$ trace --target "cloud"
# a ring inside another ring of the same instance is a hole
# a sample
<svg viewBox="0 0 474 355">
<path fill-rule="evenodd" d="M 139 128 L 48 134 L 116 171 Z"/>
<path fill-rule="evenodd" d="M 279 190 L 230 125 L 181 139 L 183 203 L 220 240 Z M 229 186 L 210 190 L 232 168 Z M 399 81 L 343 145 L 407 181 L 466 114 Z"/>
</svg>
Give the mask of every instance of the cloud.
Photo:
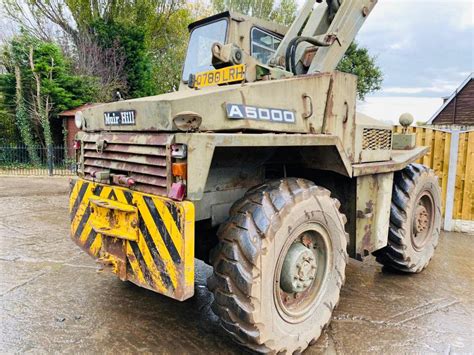
<svg viewBox="0 0 474 355">
<path fill-rule="evenodd" d="M 441 96 L 447 96 L 453 93 L 460 85 L 471 73 L 469 72 L 463 72 L 459 73 L 456 73 L 454 80 L 446 80 L 434 79 L 429 82 L 429 85 L 423 86 L 387 86 L 383 88 L 382 93 L 383 94 L 410 95 L 417 95 L 424 94 L 425 96 L 428 94 L 435 94 Z M 463 74 L 462 76 L 459 74 Z"/>
<path fill-rule="evenodd" d="M 458 6 L 463 7 L 459 9 L 459 18 L 458 18 L 454 20 L 453 18 L 453 23 L 455 27 L 456 27 L 460 30 L 470 29 L 474 28 L 474 3 L 471 1 L 460 1 L 460 5 L 459 3 Z"/>
<path fill-rule="evenodd" d="M 357 37 L 359 44 L 369 49 L 369 53 L 376 56 L 377 62 L 384 74 L 384 89 L 381 95 L 415 95 L 437 97 L 446 96 L 452 93 L 474 69 L 473 43 L 474 39 L 474 1 L 466 0 L 379 0 Z"/>
<path fill-rule="evenodd" d="M 393 97 L 369 97 L 363 102 L 358 102 L 357 110 L 376 119 L 383 121 L 388 121 L 393 124 L 397 124 L 402 113 L 409 112 L 415 117 L 415 121 L 425 122 L 430 119 L 435 112 L 441 107 L 443 100 L 439 98 L 413 97 L 398 96 Z"/>
<path fill-rule="evenodd" d="M 436 93 L 443 94 L 449 91 L 454 91 L 459 86 L 454 84 L 446 84 L 442 85 L 427 87 L 387 87 L 382 90 L 383 93 L 396 94 L 413 94 L 432 93 Z"/>
<path fill-rule="evenodd" d="M 375 96 L 389 96 L 406 95 L 430 97 L 439 97 L 449 96 L 464 80 L 474 69 L 474 0 L 378 0 L 377 4 L 360 31 L 356 39 L 361 46 L 368 48 L 370 54 L 376 57 L 376 62 L 381 68 L 384 75 L 383 90 Z M 306 0 L 297 0 L 300 6 L 304 4 Z"/>
<path fill-rule="evenodd" d="M 408 48 L 411 44 L 411 42 L 410 38 L 406 38 L 402 40 L 397 42 L 392 43 L 388 43 L 387 46 L 389 50 L 400 50 Z"/>
<path fill-rule="evenodd" d="M 400 30 L 419 27 L 424 23 L 435 22 L 441 22 L 450 27 L 455 26 L 464 29 L 474 26 L 474 19 L 473 17 L 474 3 L 470 0 L 379 0 L 377 4 L 367 20 L 361 32 L 377 30 L 387 30 L 396 29 Z"/>
</svg>

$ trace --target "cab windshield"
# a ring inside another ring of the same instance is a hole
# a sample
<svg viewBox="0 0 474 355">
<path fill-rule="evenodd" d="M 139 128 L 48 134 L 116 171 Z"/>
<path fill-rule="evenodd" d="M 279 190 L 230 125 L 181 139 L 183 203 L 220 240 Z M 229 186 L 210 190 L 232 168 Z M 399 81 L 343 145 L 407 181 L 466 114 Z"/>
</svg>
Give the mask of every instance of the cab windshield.
<svg viewBox="0 0 474 355">
<path fill-rule="evenodd" d="M 200 72 L 214 69 L 212 65 L 212 51 L 211 53 L 212 44 L 216 42 L 225 43 L 228 23 L 227 19 L 223 19 L 195 28 L 191 33 L 185 62 L 183 71 L 182 80 L 187 83 L 190 74 L 195 74 Z"/>
</svg>

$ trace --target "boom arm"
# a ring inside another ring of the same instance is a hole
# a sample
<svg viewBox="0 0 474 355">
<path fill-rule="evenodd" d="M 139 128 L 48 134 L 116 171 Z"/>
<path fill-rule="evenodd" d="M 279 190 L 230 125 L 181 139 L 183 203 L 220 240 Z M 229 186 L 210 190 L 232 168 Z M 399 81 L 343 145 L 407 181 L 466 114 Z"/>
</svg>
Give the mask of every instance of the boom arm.
<svg viewBox="0 0 474 355">
<path fill-rule="evenodd" d="M 336 67 L 378 0 L 328 0 L 324 3 L 320 0 L 308 0 L 303 7 L 282 41 L 269 65 L 276 67 L 282 67 L 296 75 L 333 71 Z"/>
</svg>

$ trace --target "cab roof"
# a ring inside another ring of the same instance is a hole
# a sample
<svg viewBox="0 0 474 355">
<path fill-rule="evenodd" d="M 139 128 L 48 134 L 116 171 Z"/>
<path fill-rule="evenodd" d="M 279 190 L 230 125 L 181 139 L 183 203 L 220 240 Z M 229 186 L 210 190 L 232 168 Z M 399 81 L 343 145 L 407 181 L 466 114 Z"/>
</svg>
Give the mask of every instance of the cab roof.
<svg viewBox="0 0 474 355">
<path fill-rule="evenodd" d="M 256 26 L 278 34 L 283 36 L 287 32 L 288 28 L 287 26 L 281 25 L 274 22 L 263 20 L 253 17 L 247 16 L 236 12 L 226 11 L 201 19 L 192 23 L 188 25 L 188 30 L 191 31 L 195 28 L 207 23 L 215 21 L 222 18 L 229 18 L 235 21 L 240 22 L 248 21 L 253 23 Z"/>
</svg>

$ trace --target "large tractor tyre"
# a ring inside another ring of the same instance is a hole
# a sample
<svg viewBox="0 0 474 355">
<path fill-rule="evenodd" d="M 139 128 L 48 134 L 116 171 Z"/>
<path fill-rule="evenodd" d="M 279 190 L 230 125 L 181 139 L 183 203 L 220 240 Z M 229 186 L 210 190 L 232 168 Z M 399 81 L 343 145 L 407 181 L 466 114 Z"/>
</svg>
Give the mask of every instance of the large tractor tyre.
<svg viewBox="0 0 474 355">
<path fill-rule="evenodd" d="M 332 312 L 338 302 L 340 291 L 345 279 L 345 268 L 348 260 L 347 249 L 347 236 L 344 227 L 347 218 L 339 212 L 340 202 L 330 196 L 329 191 L 303 179 L 290 178 L 265 184 L 251 190 L 240 200 L 235 203 L 230 212 L 230 217 L 218 230 L 219 243 L 212 256 L 214 271 L 207 284 L 214 294 L 213 310 L 220 318 L 222 327 L 239 343 L 255 351 L 267 353 L 302 351 L 320 336 L 322 330 L 330 320 Z"/>
<path fill-rule="evenodd" d="M 419 273 L 427 266 L 433 255 L 439 241 L 441 221 L 441 193 L 437 177 L 431 169 L 419 164 L 412 164 L 395 174 L 394 180 L 388 241 L 388 245 L 382 249 L 374 253 L 378 262 L 390 268 L 409 273 Z"/>
</svg>

